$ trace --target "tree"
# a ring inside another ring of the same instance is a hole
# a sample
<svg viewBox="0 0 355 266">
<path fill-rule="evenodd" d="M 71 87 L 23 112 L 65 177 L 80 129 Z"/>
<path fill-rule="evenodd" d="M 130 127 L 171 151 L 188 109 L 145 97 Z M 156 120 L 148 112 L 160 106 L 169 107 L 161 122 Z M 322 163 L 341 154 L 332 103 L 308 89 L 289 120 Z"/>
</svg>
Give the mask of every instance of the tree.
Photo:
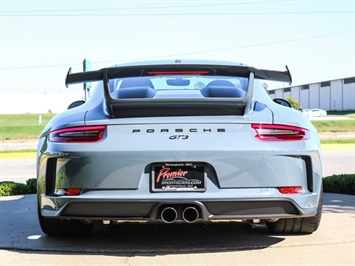
<svg viewBox="0 0 355 266">
<path fill-rule="evenodd" d="M 291 96 L 290 96 L 286 98 L 287 102 L 288 100 L 289 102 L 294 109 L 298 109 L 299 107 L 299 102 L 296 100 Z"/>
</svg>

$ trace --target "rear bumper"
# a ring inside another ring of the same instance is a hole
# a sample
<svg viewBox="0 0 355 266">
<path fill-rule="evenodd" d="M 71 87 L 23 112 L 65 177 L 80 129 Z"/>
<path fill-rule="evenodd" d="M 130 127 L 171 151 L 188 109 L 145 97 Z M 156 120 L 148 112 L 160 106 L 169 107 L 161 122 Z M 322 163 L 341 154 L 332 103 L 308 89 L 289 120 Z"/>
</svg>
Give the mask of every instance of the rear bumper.
<svg viewBox="0 0 355 266">
<path fill-rule="evenodd" d="M 211 198 L 211 193 L 191 193 L 200 195 L 200 197 L 192 198 L 187 198 L 187 193 L 183 193 L 185 198 L 177 196 L 181 193 L 170 193 L 170 198 L 164 197 L 164 193 L 153 194 L 154 198 L 150 197 L 142 198 L 125 197 L 123 191 L 91 191 L 75 197 L 54 197 L 44 196 L 40 198 L 41 204 L 41 215 L 48 218 L 65 219 L 77 219 L 90 221 L 101 220 L 123 221 L 130 222 L 150 222 L 157 223 L 162 222 L 161 215 L 162 211 L 166 208 L 172 208 L 176 210 L 177 214 L 177 221 L 183 221 L 182 213 L 186 208 L 192 207 L 198 210 L 198 222 L 230 221 L 235 220 L 240 221 L 258 219 L 271 219 L 305 217 L 314 216 L 317 212 L 319 196 L 317 193 L 307 193 L 300 195 L 294 195 L 287 197 L 276 197 L 277 189 L 263 189 L 263 191 L 255 189 L 239 190 L 239 194 L 258 193 L 260 196 L 231 198 L 230 195 L 237 193 L 237 189 L 227 190 L 224 197 L 215 198 Z M 111 197 L 115 194 L 121 194 L 122 197 Z M 303 204 L 307 203 L 305 207 L 300 207 L 299 203 Z M 100 199 L 99 194 L 103 195 Z M 175 198 L 171 197 L 175 194 Z M 264 197 L 267 193 L 268 197 Z"/>
</svg>

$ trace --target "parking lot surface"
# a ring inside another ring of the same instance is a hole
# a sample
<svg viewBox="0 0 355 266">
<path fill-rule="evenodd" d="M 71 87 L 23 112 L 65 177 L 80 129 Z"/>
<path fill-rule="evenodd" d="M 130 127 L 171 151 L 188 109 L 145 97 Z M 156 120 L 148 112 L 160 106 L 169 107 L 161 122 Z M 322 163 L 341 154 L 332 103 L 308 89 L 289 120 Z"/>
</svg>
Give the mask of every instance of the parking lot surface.
<svg viewBox="0 0 355 266">
<path fill-rule="evenodd" d="M 214 224 L 205 226 L 197 224 L 189 225 L 166 225 L 156 226 L 144 224 L 140 225 L 115 225 L 107 227 L 100 224 L 96 226 L 92 235 L 87 237 L 63 237 L 59 238 L 49 237 L 42 233 L 37 220 L 35 195 L 31 195 L 12 197 L 1 197 L 0 202 L 0 215 L 1 219 L 0 234 L 0 265 L 24 265 L 39 264 L 50 265 L 68 260 L 73 265 L 101 265 L 105 264 L 128 265 L 161 265 L 171 260 L 170 265 L 188 262 L 192 265 L 228 265 L 272 264 L 282 258 L 286 261 L 278 261 L 278 265 L 301 265 L 305 262 L 326 265 L 354 265 L 355 246 L 355 196 L 325 193 L 323 215 L 320 227 L 316 232 L 310 235 L 274 235 L 267 232 L 266 226 L 262 224 L 253 226 L 251 230 L 240 224 Z"/>
</svg>

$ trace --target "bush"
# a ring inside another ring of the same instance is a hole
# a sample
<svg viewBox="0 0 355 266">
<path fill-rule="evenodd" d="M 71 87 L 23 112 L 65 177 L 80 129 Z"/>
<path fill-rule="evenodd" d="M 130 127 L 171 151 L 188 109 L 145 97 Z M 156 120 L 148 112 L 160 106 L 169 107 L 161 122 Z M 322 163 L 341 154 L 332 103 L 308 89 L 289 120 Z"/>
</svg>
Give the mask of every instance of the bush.
<svg viewBox="0 0 355 266">
<path fill-rule="evenodd" d="M 27 190 L 27 194 L 35 194 L 37 191 L 37 179 L 33 178 L 32 179 L 28 179 L 26 182 Z"/>
<path fill-rule="evenodd" d="M 25 184 L 12 182 L 10 181 L 0 182 L 0 196 L 7 196 L 18 195 L 22 195 L 27 193 L 27 187 Z"/>
<path fill-rule="evenodd" d="M 35 194 L 37 190 L 36 188 L 37 186 L 37 179 L 33 178 L 34 179 L 28 179 L 25 184 L 21 183 L 17 183 L 10 181 L 8 181 L 0 182 L 0 196 L 9 196 L 18 195 L 31 194 Z"/>
<path fill-rule="evenodd" d="M 351 195 L 355 195 L 355 174 L 341 174 L 339 175 L 334 175 L 326 177 L 323 180 L 323 188 L 324 192 L 333 193 L 346 194 Z"/>
</svg>

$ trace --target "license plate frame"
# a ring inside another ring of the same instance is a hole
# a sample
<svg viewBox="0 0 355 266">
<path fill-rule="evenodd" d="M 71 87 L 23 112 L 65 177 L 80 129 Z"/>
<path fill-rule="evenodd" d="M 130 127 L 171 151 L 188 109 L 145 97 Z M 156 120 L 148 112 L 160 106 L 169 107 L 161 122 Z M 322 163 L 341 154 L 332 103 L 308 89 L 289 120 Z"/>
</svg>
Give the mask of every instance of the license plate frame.
<svg viewBox="0 0 355 266">
<path fill-rule="evenodd" d="M 153 192 L 202 192 L 206 191 L 206 184 L 207 186 L 206 178 L 205 167 L 202 163 L 188 162 L 166 162 L 162 163 L 157 163 L 153 164 L 151 174 L 151 188 Z"/>
</svg>

